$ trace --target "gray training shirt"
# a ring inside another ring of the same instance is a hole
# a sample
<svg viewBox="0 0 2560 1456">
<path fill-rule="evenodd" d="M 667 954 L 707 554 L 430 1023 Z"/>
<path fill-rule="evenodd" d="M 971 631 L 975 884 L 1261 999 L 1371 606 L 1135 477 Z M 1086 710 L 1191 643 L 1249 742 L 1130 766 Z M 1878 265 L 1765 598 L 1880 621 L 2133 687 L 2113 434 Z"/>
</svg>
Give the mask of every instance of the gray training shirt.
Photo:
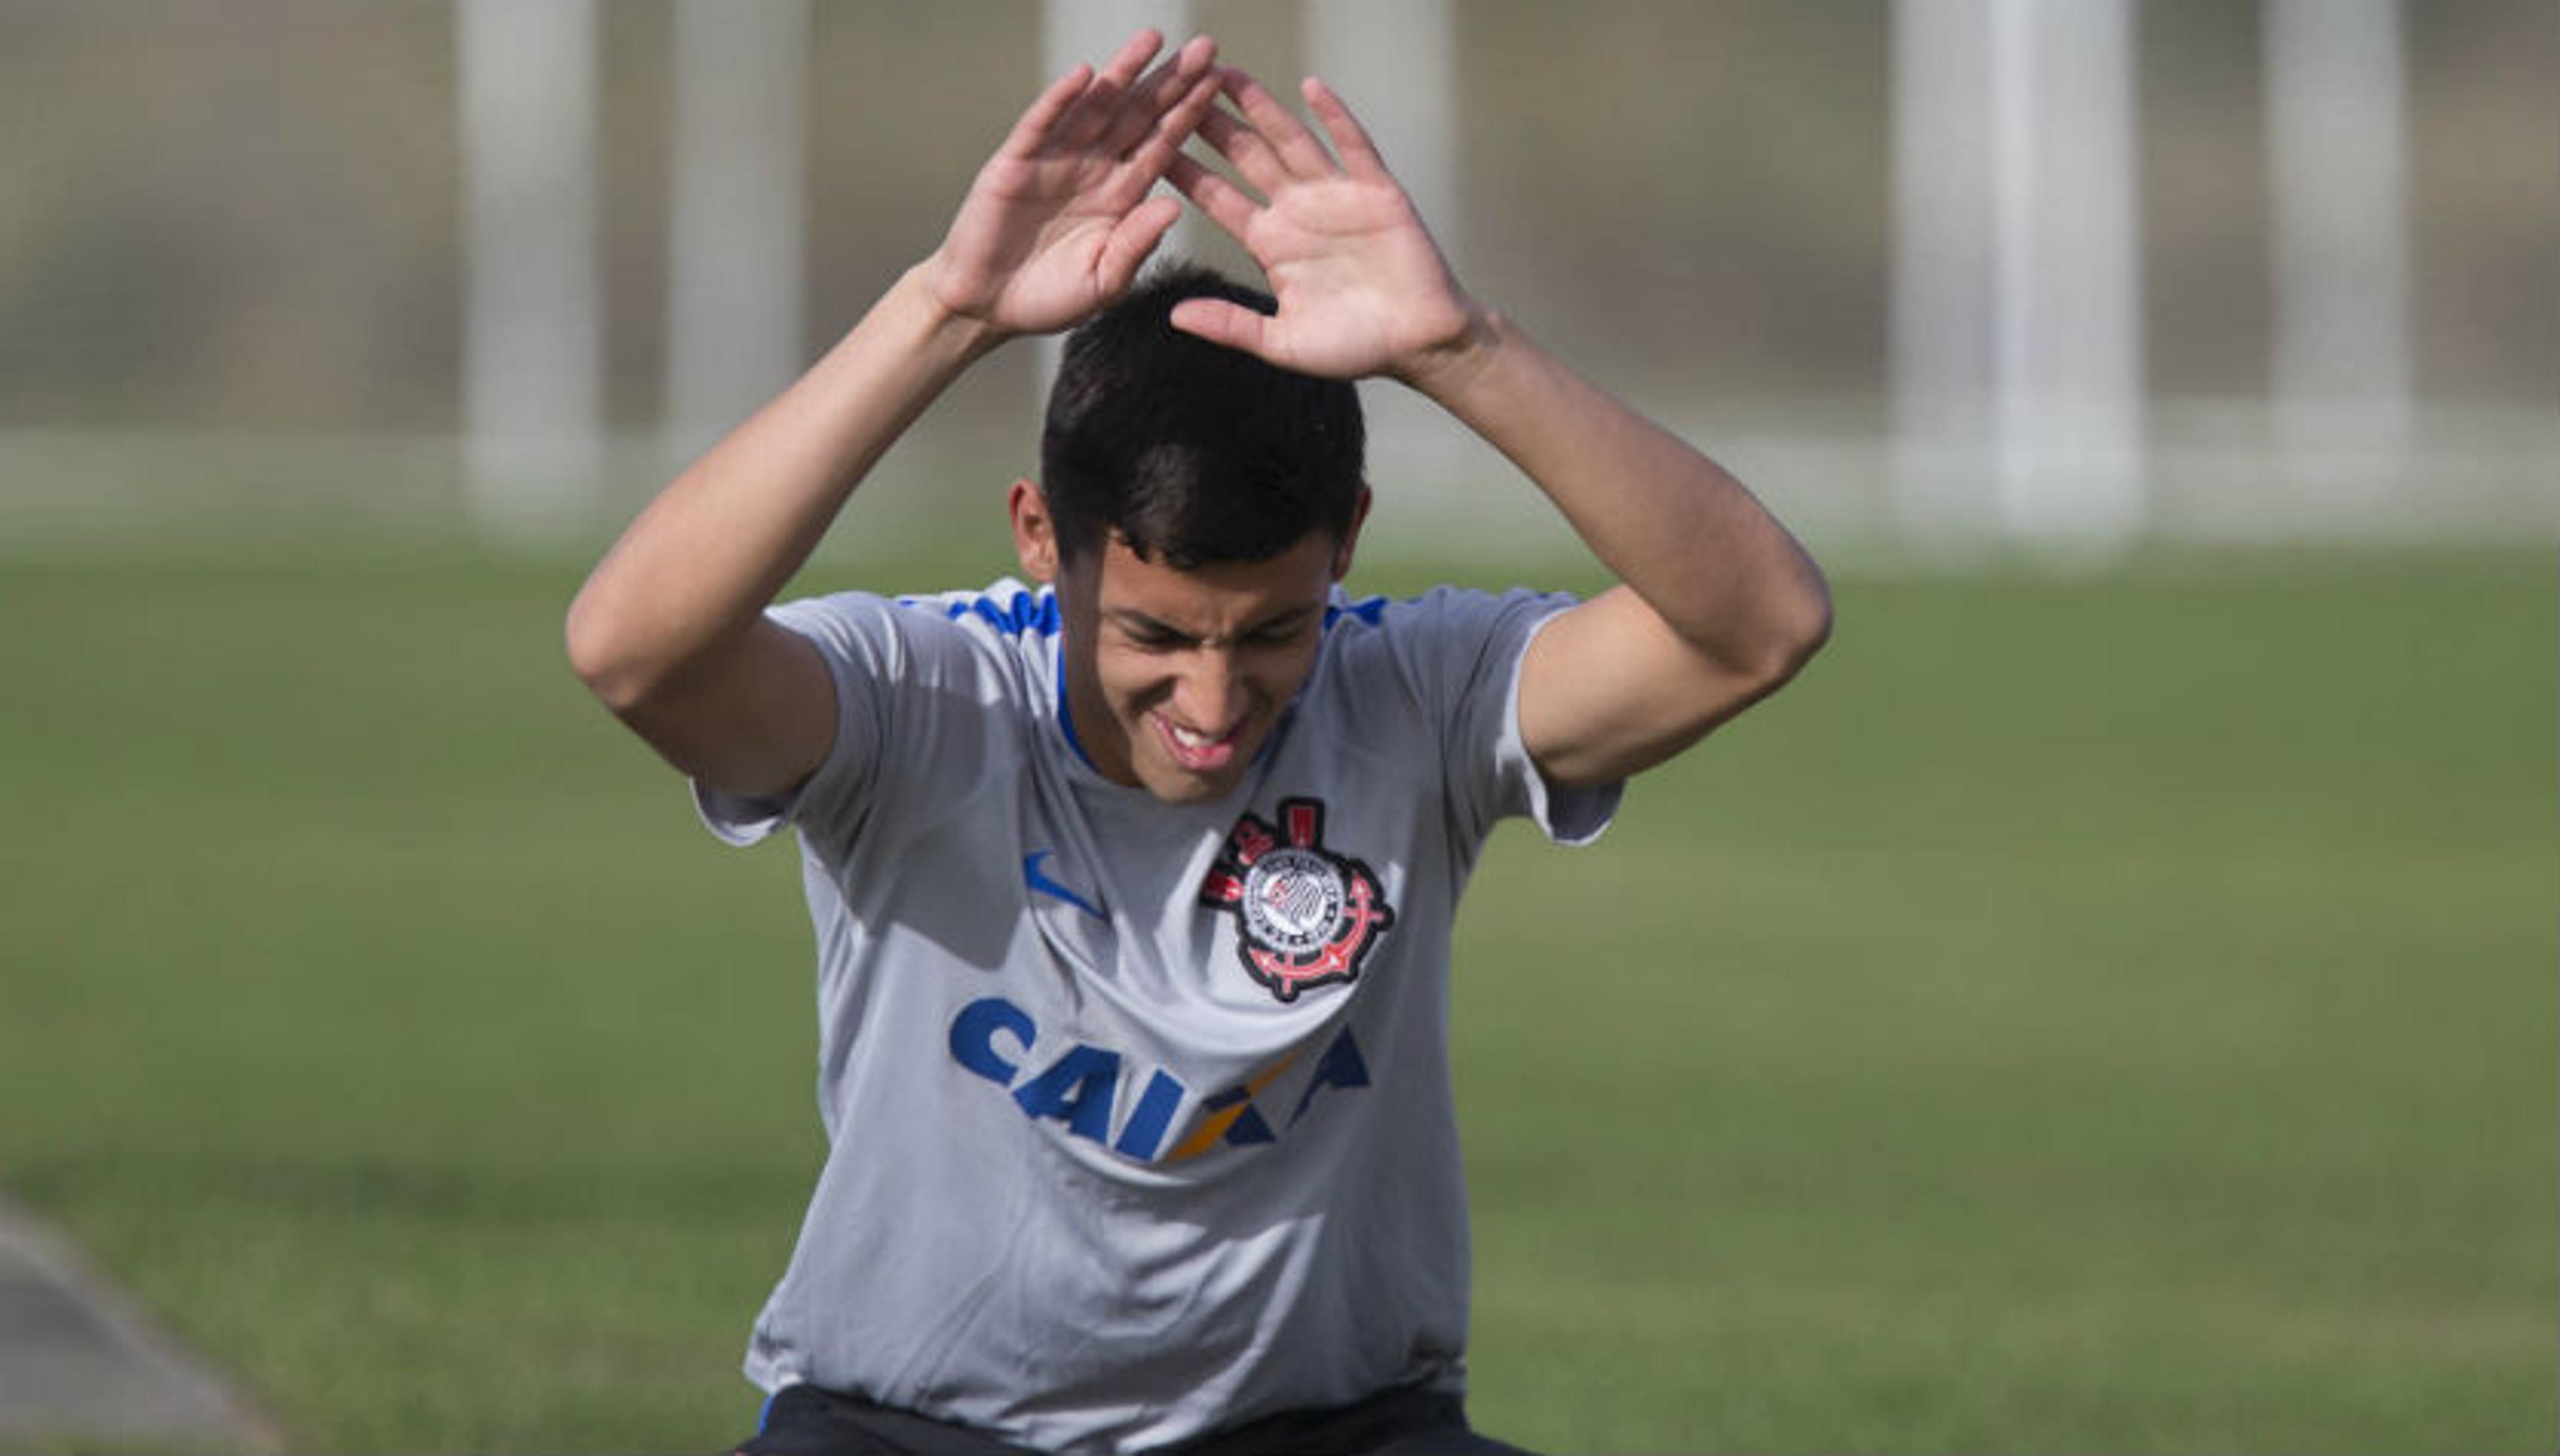
<svg viewBox="0 0 2560 1456">
<path fill-rule="evenodd" d="M 1471 1263 L 1446 1039 L 1451 925 L 1462 889 L 1498 819 L 1524 814 L 1558 842 L 1585 843 L 1606 827 L 1620 790 L 1550 791 L 1520 745 L 1515 686 L 1525 643 L 1568 598 L 1440 589 L 1411 600 L 1334 598 L 1311 676 L 1238 788 L 1222 803 L 1177 807 L 1101 777 L 1084 758 L 1064 713 L 1054 594 L 1004 580 L 985 591 L 892 601 L 854 593 L 788 603 L 772 615 L 819 646 L 836 679 L 840 729 L 830 758 L 794 797 L 760 801 L 697 791 L 706 823 L 732 844 L 795 828 L 818 949 L 819 1102 L 831 1148 L 788 1269 L 757 1322 L 745 1369 L 767 1390 L 804 1380 L 1053 1450 L 1158 1446 L 1283 1409 L 1340 1404 L 1403 1383 L 1462 1389 Z"/>
</svg>

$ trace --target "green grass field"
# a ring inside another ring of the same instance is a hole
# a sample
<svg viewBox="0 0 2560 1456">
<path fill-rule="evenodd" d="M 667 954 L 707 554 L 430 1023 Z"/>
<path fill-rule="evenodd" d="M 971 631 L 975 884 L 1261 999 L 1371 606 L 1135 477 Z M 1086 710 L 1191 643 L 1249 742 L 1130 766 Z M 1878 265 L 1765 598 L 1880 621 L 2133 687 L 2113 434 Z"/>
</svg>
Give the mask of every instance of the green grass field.
<svg viewBox="0 0 2560 1456">
<path fill-rule="evenodd" d="M 1477 1210 L 1476 1416 L 1507 1439 L 1565 1450 L 2552 1450 L 2560 1166 L 2554 567 L 2540 544 L 2511 554 L 2162 556 L 2095 576 L 1848 574 L 1834 647 L 1791 692 L 1638 787 L 1600 847 L 1568 854 L 1509 830 L 1487 862 L 1462 928 L 1457 1040 Z M 0 1183 L 62 1223 L 316 1450 L 706 1450 L 744 1433 L 756 1399 L 734 1373 L 748 1322 L 788 1249 L 817 1161 L 808 945 L 790 851 L 725 852 L 695 828 L 678 782 L 584 699 L 560 659 L 557 622 L 583 565 L 362 550 L 0 561 Z M 918 566 L 888 587 L 954 584 Z"/>
</svg>

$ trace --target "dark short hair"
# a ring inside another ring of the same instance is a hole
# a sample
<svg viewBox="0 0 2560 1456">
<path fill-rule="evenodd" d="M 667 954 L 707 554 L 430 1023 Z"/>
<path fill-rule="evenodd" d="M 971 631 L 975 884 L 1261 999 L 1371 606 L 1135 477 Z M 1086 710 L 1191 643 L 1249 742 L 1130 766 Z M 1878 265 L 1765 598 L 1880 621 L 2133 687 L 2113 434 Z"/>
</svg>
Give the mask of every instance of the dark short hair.
<svg viewBox="0 0 2560 1456">
<path fill-rule="evenodd" d="M 1115 535 L 1140 557 L 1185 569 L 1208 564 L 1269 561 L 1321 528 L 1339 541 L 1352 529 L 1362 484 L 1364 426 L 1354 385 L 1297 374 L 1173 328 L 1168 318 L 1175 304 L 1194 297 L 1222 298 L 1271 315 L 1274 299 L 1197 263 L 1172 263 L 1149 273 L 1130 293 L 1070 334 L 1048 399 L 1041 444 L 1041 487 L 1064 559 L 1075 560 Z"/>
</svg>

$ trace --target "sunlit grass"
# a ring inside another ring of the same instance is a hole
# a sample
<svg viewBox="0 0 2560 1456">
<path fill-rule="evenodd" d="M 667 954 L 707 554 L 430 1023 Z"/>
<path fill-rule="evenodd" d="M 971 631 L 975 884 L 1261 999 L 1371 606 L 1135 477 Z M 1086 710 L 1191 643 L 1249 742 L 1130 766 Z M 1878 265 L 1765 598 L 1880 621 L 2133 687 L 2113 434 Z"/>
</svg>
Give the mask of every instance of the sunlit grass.
<svg viewBox="0 0 2560 1456">
<path fill-rule="evenodd" d="M 1567 854 L 1510 828 L 1490 853 L 1461 928 L 1455 1037 L 1477 1213 L 1476 1415 L 1499 1435 L 1556 1449 L 2546 1449 L 2552 1444 L 2555 1275 L 2554 630 L 2548 562 L 2538 553 L 2151 560 L 2093 577 L 1848 578 L 1835 646 L 1790 693 L 1644 782 L 1599 848 Z M 558 619 L 582 566 L 437 552 L 0 565 L 0 1184 L 45 1211 L 271 1406 L 303 1449 L 713 1449 L 745 1431 L 756 1400 L 734 1374 L 748 1322 L 787 1253 L 818 1159 L 807 936 L 788 851 L 726 852 L 698 832 L 676 780 L 584 699 L 560 661 Z M 890 587 L 961 580 L 917 561 Z"/>
</svg>

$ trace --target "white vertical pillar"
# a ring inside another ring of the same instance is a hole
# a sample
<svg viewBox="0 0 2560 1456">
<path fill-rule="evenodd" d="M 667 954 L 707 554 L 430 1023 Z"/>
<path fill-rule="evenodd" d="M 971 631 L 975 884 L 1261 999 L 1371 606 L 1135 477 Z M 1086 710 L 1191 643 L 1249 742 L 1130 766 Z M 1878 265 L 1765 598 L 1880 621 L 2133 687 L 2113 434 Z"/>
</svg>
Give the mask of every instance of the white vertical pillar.
<svg viewBox="0 0 2560 1456">
<path fill-rule="evenodd" d="M 1101 66 L 1139 29 L 1154 28 L 1165 38 L 1165 53 L 1183 44 L 1192 36 L 1189 0 L 1041 0 L 1041 74 L 1035 85 L 1043 86 L 1080 63 Z M 1043 405 L 1062 348 L 1062 339 L 1054 337 L 1040 340 L 1035 400 Z M 1157 256 L 1191 253 L 1196 229 L 1200 226 L 1189 208 L 1158 249 Z"/>
<path fill-rule="evenodd" d="M 805 79 L 811 20 L 807 0 L 765 0 L 743 5 L 720 0 L 679 0 L 676 12 L 662 442 L 672 457 L 690 459 L 788 383 L 804 364 Z"/>
<path fill-rule="evenodd" d="M 1988 529 L 2028 542 L 2110 546 L 2138 531 L 2143 519 L 2143 395 L 2131 14 L 2126 0 L 1897 0 L 1893 14 L 1895 215 L 1893 348 L 1896 450 L 1893 517 L 1906 535 L 1962 538 Z"/>
<path fill-rule="evenodd" d="M 1446 252 L 1456 253 L 1461 217 L 1455 68 L 1456 9 L 1448 0 L 1302 0 L 1302 47 L 1308 72 L 1323 78 L 1350 102 Z"/>
<path fill-rule="evenodd" d="M 2263 0 L 2274 327 L 2270 382 L 2275 439 L 2294 477 L 2371 487 L 2404 459 L 2410 442 L 2409 192 L 2400 12 L 2397 0 Z"/>
<path fill-rule="evenodd" d="M 1189 0 L 1041 0 L 1041 83 L 1045 83 L 1080 63 L 1101 66 L 1138 30 L 1152 27 L 1164 36 L 1168 53 L 1191 38 Z"/>
<path fill-rule="evenodd" d="M 2143 514 L 2142 352 L 2130 0 L 1995 0 L 1992 15 L 1997 287 L 1995 345 L 2000 519 L 2007 535 L 2028 541 L 2101 546 L 2122 542 L 2140 528 Z"/>
<path fill-rule="evenodd" d="M 581 512 L 597 481 L 601 460 L 602 298 L 596 251 L 595 124 L 597 7 L 593 0 L 460 0 L 456 13 L 458 113 L 461 137 L 466 294 L 462 355 L 464 454 L 474 515 L 485 527 L 505 535 L 567 525 Z"/>
<path fill-rule="evenodd" d="M 1991 457 L 1995 318 L 1991 15 L 1987 0 L 1895 0 L 1891 13 L 1891 150 L 1893 197 L 1890 348 L 1893 445 L 1890 514 L 1898 534 L 1917 540 L 1960 540 L 1989 535 L 1994 526 Z"/>
<path fill-rule="evenodd" d="M 1455 67 L 1455 7 L 1446 0 L 1301 0 L 1302 46 L 1308 72 L 1323 78 L 1352 106 L 1452 263 L 1464 276 Z M 1368 437 L 1367 463 L 1370 479 L 1391 490 L 1431 494 L 1456 489 L 1466 464 L 1466 439 L 1426 401 L 1399 386 L 1363 386 L 1361 393 Z"/>
</svg>

